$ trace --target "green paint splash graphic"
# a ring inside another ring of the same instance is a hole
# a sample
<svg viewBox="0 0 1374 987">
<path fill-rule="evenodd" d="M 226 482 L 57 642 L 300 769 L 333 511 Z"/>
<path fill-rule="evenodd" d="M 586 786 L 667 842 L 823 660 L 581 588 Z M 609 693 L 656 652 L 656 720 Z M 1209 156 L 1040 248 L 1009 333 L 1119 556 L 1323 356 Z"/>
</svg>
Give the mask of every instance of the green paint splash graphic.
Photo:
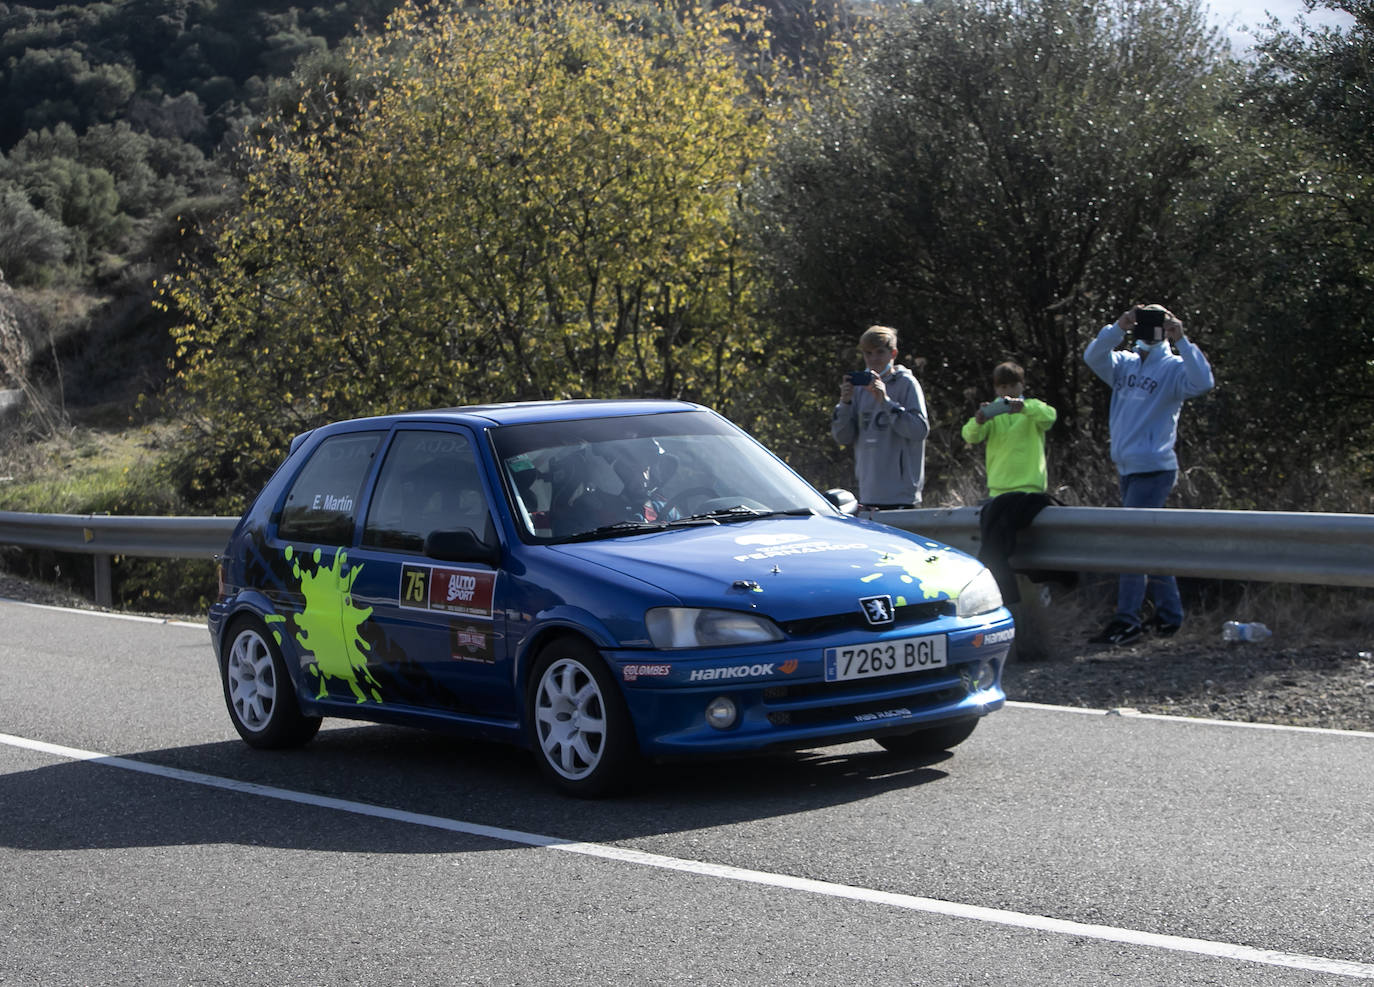
<svg viewBox="0 0 1374 987">
<path fill-rule="evenodd" d="M 900 583 L 910 586 L 912 593 L 925 600 L 937 599 L 941 597 L 956 598 L 982 565 L 978 561 L 940 549 L 932 548 L 920 550 L 915 549 L 896 552 L 886 551 L 881 553 L 876 564 L 879 571 L 860 577 L 863 583 L 875 582 L 895 573 Z M 894 605 L 901 606 L 908 604 L 907 597 L 897 592 L 892 592 Z"/>
<path fill-rule="evenodd" d="M 269 625 L 280 623 L 285 623 L 286 617 L 280 614 L 267 614 L 264 618 L 265 622 Z M 283 644 L 283 640 L 281 631 L 274 627 L 271 630 L 272 636 L 279 647 Z M 288 547 L 286 557 L 290 559 L 290 550 Z"/>
<path fill-rule="evenodd" d="M 345 551 L 337 551 L 330 568 L 320 568 L 322 553 L 318 548 L 313 552 L 314 571 L 303 569 L 289 545 L 284 553 L 305 599 L 304 610 L 295 617 L 297 643 L 315 659 L 309 667 L 319 680 L 318 700 L 327 696 L 327 680 L 332 678 L 344 681 L 361 704 L 368 701 L 368 692 L 373 701 L 381 702 L 380 685 L 367 668 L 367 644 L 359 634 L 359 627 L 372 613 L 372 607 L 361 609 L 353 605 L 351 587 L 363 568 L 360 564 L 344 574 Z M 365 694 L 363 680 L 371 686 Z"/>
</svg>

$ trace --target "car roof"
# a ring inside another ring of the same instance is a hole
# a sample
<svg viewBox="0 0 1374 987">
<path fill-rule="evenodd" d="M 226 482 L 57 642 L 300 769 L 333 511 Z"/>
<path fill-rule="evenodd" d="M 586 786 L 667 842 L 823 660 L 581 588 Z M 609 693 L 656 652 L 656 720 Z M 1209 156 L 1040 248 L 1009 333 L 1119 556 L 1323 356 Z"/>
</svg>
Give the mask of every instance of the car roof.
<svg viewBox="0 0 1374 987">
<path fill-rule="evenodd" d="M 396 423 L 417 422 L 442 422 L 466 424 L 480 428 L 518 424 L 708 410 L 704 406 L 684 401 L 660 399 L 582 399 L 574 400 L 495 403 L 401 413 L 332 423 L 333 426 L 389 426 Z"/>
</svg>

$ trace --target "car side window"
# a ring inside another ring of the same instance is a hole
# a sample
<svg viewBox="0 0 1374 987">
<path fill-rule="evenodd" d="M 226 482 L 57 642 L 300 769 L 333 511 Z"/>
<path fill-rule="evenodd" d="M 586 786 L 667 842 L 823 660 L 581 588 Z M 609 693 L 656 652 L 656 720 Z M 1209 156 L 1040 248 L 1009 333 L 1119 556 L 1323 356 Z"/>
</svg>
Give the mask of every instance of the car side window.
<svg viewBox="0 0 1374 987">
<path fill-rule="evenodd" d="M 361 499 L 362 487 L 383 432 L 373 431 L 338 435 L 323 441 L 297 476 L 287 496 L 278 526 L 278 537 L 285 540 L 341 545 L 351 544 L 357 506 Z"/>
<path fill-rule="evenodd" d="M 426 537 L 433 532 L 469 528 L 480 539 L 489 544 L 495 541 L 486 499 L 482 491 L 475 453 L 466 434 L 430 430 L 398 431 L 383 462 L 363 532 L 363 545 L 399 551 L 422 552 Z"/>
</svg>

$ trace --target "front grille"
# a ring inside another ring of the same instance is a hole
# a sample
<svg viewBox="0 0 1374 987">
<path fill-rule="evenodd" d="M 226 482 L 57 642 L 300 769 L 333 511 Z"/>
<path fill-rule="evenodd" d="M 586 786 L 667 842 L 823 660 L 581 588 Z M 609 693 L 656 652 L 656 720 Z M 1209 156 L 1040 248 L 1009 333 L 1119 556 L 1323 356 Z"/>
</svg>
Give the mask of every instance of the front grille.
<svg viewBox="0 0 1374 987">
<path fill-rule="evenodd" d="M 789 637 L 797 638 L 832 633 L 843 630 L 854 629 L 869 631 L 884 631 L 897 627 L 921 624 L 954 614 L 954 602 L 947 600 L 941 600 L 894 607 L 894 622 L 879 626 L 871 625 L 860 610 L 850 612 L 784 622 L 779 623 L 782 629 Z"/>
<path fill-rule="evenodd" d="M 905 709 L 914 712 L 958 702 L 968 694 L 958 665 L 878 678 L 831 682 L 817 682 L 771 685 L 763 690 L 762 697 L 770 724 L 777 727 L 852 720 L 863 715 Z"/>
<path fill-rule="evenodd" d="M 885 693 L 899 693 L 914 692 L 936 688 L 953 678 L 957 678 L 957 673 L 946 667 L 875 678 L 830 682 L 824 681 L 792 684 L 772 685 L 765 689 L 763 695 L 766 703 L 783 704 L 819 698 L 838 699 L 857 694 L 868 695 L 880 690 Z"/>
<path fill-rule="evenodd" d="M 913 712 L 955 703 L 967 694 L 962 687 L 954 686 L 931 692 L 917 693 L 897 699 L 889 698 L 820 707 L 813 707 L 782 711 L 770 711 L 767 715 L 770 724 L 775 727 L 808 725 L 856 718 L 865 714 L 877 714 L 903 708 Z"/>
</svg>

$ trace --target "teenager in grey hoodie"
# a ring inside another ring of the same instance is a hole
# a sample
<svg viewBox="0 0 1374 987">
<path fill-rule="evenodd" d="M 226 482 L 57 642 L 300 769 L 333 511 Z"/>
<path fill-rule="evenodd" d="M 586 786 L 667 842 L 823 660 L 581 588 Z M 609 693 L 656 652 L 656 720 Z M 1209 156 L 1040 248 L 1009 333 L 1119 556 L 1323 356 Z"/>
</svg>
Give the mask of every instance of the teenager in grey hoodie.
<svg viewBox="0 0 1374 987">
<path fill-rule="evenodd" d="M 1178 464 L 1175 448 L 1178 421 L 1183 401 L 1206 393 L 1215 385 L 1212 370 L 1203 352 L 1185 336 L 1181 321 L 1160 304 L 1135 307 L 1101 330 L 1084 352 L 1085 363 L 1112 388 L 1109 417 L 1112 457 L 1120 476 L 1122 507 L 1162 508 L 1176 481 Z M 1167 636 L 1178 631 L 1184 616 L 1175 577 L 1120 574 L 1116 615 L 1093 642 L 1119 644 L 1135 640 L 1144 632 L 1139 613 L 1148 591 L 1156 606 L 1152 630 Z M 1116 349 L 1128 335 L 1135 337 L 1131 350 Z"/>
<path fill-rule="evenodd" d="M 831 434 L 840 445 L 854 446 L 859 505 L 865 509 L 893 509 L 913 507 L 921 503 L 924 478 L 924 445 L 930 429 L 922 387 L 907 368 L 895 364 L 898 343 L 895 329 L 873 325 L 862 334 L 859 345 L 867 370 L 867 383 L 857 383 L 849 373 L 841 380 L 840 399 L 832 415 Z"/>
</svg>

